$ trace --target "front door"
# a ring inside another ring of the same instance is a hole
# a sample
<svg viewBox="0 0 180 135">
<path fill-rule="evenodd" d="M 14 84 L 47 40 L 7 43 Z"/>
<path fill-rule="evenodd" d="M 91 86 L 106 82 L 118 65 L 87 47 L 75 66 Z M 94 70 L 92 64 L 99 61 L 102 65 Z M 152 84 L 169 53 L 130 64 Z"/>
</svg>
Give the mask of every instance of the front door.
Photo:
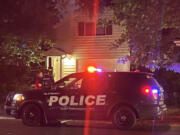
<svg viewBox="0 0 180 135">
<path fill-rule="evenodd" d="M 96 119 L 94 120 L 104 119 L 106 115 L 106 111 L 108 110 L 108 101 L 110 96 L 109 89 L 109 78 L 108 74 L 102 73 L 92 73 L 94 74 L 89 74 L 88 77 L 86 77 L 83 84 L 84 86 L 85 91 L 88 99 L 88 97 L 90 98 L 88 102 L 87 100 L 86 107 L 86 119 Z"/>
</svg>

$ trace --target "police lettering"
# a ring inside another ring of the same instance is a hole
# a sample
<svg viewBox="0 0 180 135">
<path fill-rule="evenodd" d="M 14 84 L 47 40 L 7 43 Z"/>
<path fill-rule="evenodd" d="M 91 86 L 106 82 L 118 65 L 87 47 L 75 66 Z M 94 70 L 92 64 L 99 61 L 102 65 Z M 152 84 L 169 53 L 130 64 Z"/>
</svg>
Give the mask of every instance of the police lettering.
<svg viewBox="0 0 180 135">
<path fill-rule="evenodd" d="M 49 103 L 48 105 L 51 106 L 55 103 L 57 103 L 61 106 L 66 106 L 68 105 L 73 106 L 77 106 L 81 105 L 79 106 L 86 105 L 90 106 L 95 105 L 105 105 L 106 97 L 106 95 L 96 95 L 98 96 L 90 95 L 87 96 L 81 95 L 79 99 L 78 97 L 78 102 L 76 99 L 75 101 L 76 97 L 74 96 L 70 96 L 70 97 L 66 95 L 62 96 L 50 96 Z"/>
</svg>

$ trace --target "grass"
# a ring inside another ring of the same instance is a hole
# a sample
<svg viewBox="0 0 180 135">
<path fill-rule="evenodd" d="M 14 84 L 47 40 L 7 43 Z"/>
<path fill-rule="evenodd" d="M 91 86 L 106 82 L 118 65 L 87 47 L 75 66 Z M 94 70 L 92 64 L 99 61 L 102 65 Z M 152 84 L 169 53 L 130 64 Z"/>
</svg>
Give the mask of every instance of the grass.
<svg viewBox="0 0 180 135">
<path fill-rule="evenodd" d="M 167 114 L 170 115 L 180 115 L 180 107 L 168 107 Z"/>
</svg>

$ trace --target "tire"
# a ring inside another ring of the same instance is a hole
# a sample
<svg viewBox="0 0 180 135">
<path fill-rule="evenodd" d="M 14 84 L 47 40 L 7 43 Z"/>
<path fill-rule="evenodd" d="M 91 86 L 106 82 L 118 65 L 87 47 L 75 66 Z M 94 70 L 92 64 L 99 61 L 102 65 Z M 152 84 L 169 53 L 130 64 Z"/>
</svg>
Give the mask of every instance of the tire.
<svg viewBox="0 0 180 135">
<path fill-rule="evenodd" d="M 42 125 L 43 121 L 42 112 L 40 108 L 36 105 L 32 104 L 29 104 L 23 108 L 22 113 L 22 120 L 25 125 L 30 126 L 38 126 Z"/>
<path fill-rule="evenodd" d="M 133 110 L 128 107 L 120 107 L 114 111 L 113 115 L 112 122 L 117 128 L 122 129 L 130 129 L 134 127 L 136 123 L 136 116 Z"/>
</svg>

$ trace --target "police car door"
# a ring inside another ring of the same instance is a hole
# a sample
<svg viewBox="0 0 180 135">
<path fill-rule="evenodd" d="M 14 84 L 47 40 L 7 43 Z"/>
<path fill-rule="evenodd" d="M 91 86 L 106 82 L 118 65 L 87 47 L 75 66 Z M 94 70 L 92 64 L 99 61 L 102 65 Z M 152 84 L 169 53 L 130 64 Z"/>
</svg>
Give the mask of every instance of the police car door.
<svg viewBox="0 0 180 135">
<path fill-rule="evenodd" d="M 83 102 L 84 96 L 81 89 L 82 82 L 83 80 L 82 75 L 77 73 L 78 74 L 73 74 L 65 78 L 64 81 L 59 84 L 57 90 L 62 94 L 59 96 L 58 103 L 59 109 L 59 113 L 61 116 L 61 118 L 65 118 L 76 119 L 79 117 L 82 117 L 83 113 L 84 109 L 83 111 L 84 106 Z"/>
<path fill-rule="evenodd" d="M 84 115 L 88 115 L 89 118 L 87 119 L 101 119 L 105 118 L 106 110 L 107 112 L 108 94 L 108 86 L 109 88 L 108 78 L 107 74 L 103 73 L 92 73 L 94 74 L 89 74 L 87 78 L 86 76 L 83 85 L 84 88 L 86 92 L 85 105 L 86 103 L 86 114 Z"/>
</svg>

